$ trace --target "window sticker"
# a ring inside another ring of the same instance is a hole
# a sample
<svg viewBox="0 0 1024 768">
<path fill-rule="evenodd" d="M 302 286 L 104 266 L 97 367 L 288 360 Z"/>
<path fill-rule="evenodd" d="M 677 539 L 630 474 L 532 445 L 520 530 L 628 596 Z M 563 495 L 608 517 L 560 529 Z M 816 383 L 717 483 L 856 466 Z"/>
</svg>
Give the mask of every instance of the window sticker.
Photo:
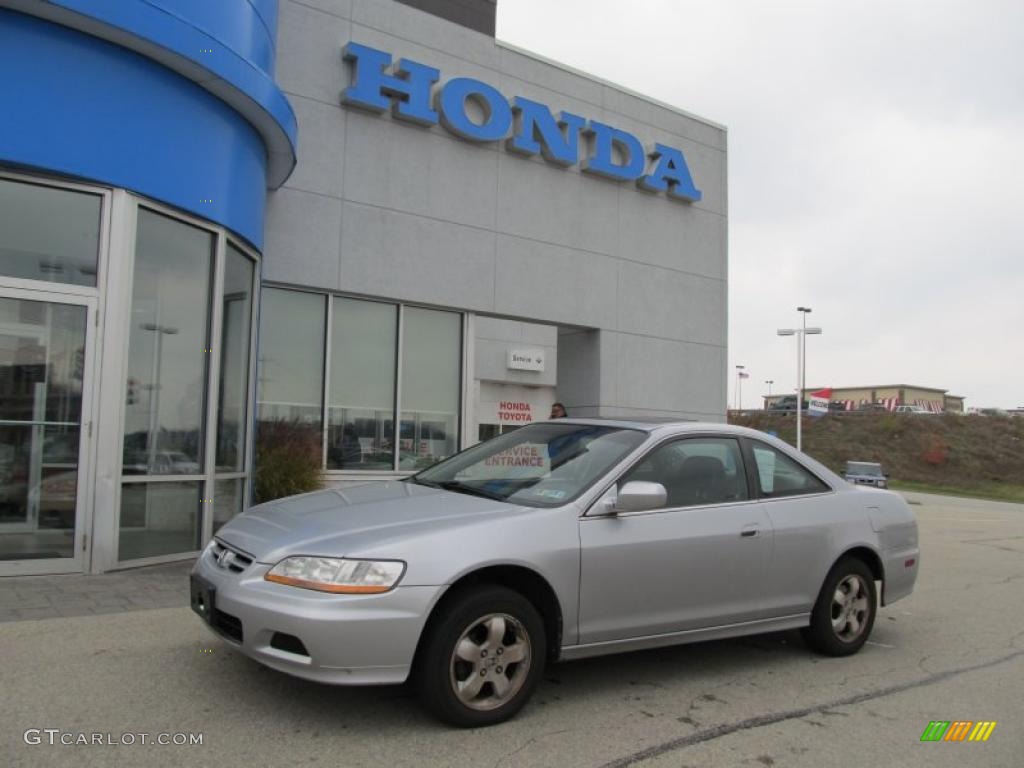
<svg viewBox="0 0 1024 768">
<path fill-rule="evenodd" d="M 762 491 L 769 494 L 773 492 L 774 488 L 775 467 L 776 457 L 774 451 L 759 449 L 754 450 Z"/>
</svg>

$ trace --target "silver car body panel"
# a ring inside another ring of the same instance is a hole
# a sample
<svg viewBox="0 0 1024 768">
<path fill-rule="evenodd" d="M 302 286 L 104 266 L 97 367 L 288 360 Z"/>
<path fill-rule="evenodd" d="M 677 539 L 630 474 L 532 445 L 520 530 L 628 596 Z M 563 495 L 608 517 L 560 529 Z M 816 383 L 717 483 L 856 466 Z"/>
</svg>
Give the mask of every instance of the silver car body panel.
<svg viewBox="0 0 1024 768">
<path fill-rule="evenodd" d="M 269 666 L 304 678 L 344 684 L 401 682 L 408 675 L 419 639 L 431 611 L 450 585 L 469 574 L 494 565 L 526 568 L 547 581 L 558 600 L 562 621 L 561 656 L 571 658 L 805 626 L 825 576 L 840 556 L 856 547 L 874 552 L 884 567 L 884 604 L 910 594 L 918 569 L 917 526 L 910 508 L 897 494 L 854 486 L 779 440 L 753 430 L 722 425 L 572 419 L 563 423 L 593 423 L 645 431 L 647 439 L 572 503 L 550 508 L 528 507 L 402 482 L 375 483 L 341 490 L 321 491 L 254 507 L 218 530 L 217 539 L 256 561 L 241 574 L 224 571 L 204 552 L 194 571 L 216 587 L 217 608 L 240 619 L 245 630 L 239 650 Z M 758 439 L 795 459 L 829 486 L 827 493 L 615 515 L 608 514 L 607 501 L 621 475 L 665 439 L 710 434 Z M 334 595 L 267 582 L 262 576 L 278 561 L 293 555 L 400 560 L 408 565 L 397 589 L 381 595 Z M 308 658 L 269 647 L 274 631 L 298 636 L 308 649 Z"/>
</svg>

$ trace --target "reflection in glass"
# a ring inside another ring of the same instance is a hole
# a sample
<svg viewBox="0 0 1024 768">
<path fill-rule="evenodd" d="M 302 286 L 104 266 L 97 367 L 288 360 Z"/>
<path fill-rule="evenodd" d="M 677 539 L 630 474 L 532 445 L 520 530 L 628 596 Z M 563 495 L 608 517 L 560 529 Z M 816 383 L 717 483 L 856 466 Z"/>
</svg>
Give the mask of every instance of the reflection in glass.
<svg viewBox="0 0 1024 768">
<path fill-rule="evenodd" d="M 87 312 L 85 307 L 0 297 L 0 422 L 0 490 L 0 560 L 74 557 L 82 386 L 84 373 Z"/>
<path fill-rule="evenodd" d="M 139 209 L 127 373 L 123 470 L 125 474 L 169 475 L 201 473 L 203 463 L 203 435 L 211 275 L 214 236 L 208 232 L 145 209 Z"/>
<path fill-rule="evenodd" d="M 456 313 L 410 307 L 405 309 L 401 398 L 403 411 L 400 426 L 400 470 L 422 469 L 456 452 L 457 446 L 461 364 L 461 316 Z"/>
<path fill-rule="evenodd" d="M 100 230 L 101 196 L 9 180 L 0 179 L 0 276 L 88 286 L 96 286 L 97 264 Z"/>
<path fill-rule="evenodd" d="M 200 547 L 200 482 L 143 482 L 122 484 L 118 558 L 122 561 L 162 555 L 197 551 Z"/>
<path fill-rule="evenodd" d="M 321 425 L 325 322 L 325 296 L 279 289 L 266 288 L 261 291 L 259 362 L 258 422 L 289 421 L 313 425 L 319 430 Z"/>
<path fill-rule="evenodd" d="M 214 484 L 213 519 L 213 529 L 214 533 L 232 518 L 242 512 L 244 487 L 244 479 L 234 479 L 216 480 Z"/>
<path fill-rule="evenodd" d="M 241 471 L 244 467 L 249 349 L 254 263 L 230 243 L 226 252 L 220 356 L 220 374 L 217 425 L 216 467 L 218 471 Z"/>
<path fill-rule="evenodd" d="M 344 298 L 334 298 L 330 359 L 329 425 L 327 453 L 327 467 L 331 469 L 392 470 L 394 466 L 394 428 L 393 424 L 397 329 L 397 306 L 388 304 Z"/>
</svg>

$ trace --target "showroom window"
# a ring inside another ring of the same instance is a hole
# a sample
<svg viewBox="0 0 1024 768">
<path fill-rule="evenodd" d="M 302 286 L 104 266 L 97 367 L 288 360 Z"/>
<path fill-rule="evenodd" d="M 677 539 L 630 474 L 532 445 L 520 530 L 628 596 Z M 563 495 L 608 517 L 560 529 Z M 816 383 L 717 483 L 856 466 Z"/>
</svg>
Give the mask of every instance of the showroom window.
<svg viewBox="0 0 1024 768">
<path fill-rule="evenodd" d="M 246 496 L 249 391 L 256 262 L 218 230 L 140 205 L 137 214 L 127 352 L 118 561 L 143 560 L 199 550 L 208 536 L 243 509 Z"/>
<path fill-rule="evenodd" d="M 0 277 L 96 287 L 101 223 L 102 195 L 0 178 Z"/>
<path fill-rule="evenodd" d="M 413 471 L 432 464 L 458 451 L 461 401 L 463 316 L 459 313 L 377 301 L 266 287 L 262 293 L 259 356 L 258 426 L 276 434 L 308 432 L 320 443 L 321 468 L 331 471 L 378 472 Z"/>
</svg>

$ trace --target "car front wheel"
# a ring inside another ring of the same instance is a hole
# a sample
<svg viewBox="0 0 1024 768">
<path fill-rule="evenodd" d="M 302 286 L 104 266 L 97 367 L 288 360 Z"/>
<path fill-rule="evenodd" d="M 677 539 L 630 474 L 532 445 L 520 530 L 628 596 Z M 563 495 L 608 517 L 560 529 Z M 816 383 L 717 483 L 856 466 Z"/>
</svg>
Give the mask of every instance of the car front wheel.
<svg viewBox="0 0 1024 768">
<path fill-rule="evenodd" d="M 810 646 L 823 654 L 834 656 L 846 656 L 857 652 L 867 640 L 872 629 L 877 609 L 877 601 L 874 576 L 866 564 L 860 559 L 849 557 L 839 561 L 827 576 L 812 613 L 810 626 L 805 629 L 804 636 Z"/>
<path fill-rule="evenodd" d="M 546 642 L 543 621 L 534 606 L 520 594 L 500 586 L 485 586 L 454 598 L 436 622 L 432 622 L 417 662 L 416 681 L 420 698 L 429 710 L 444 721 L 460 727 L 487 726 L 507 720 L 522 708 L 532 693 L 542 672 L 546 653 Z"/>
</svg>

